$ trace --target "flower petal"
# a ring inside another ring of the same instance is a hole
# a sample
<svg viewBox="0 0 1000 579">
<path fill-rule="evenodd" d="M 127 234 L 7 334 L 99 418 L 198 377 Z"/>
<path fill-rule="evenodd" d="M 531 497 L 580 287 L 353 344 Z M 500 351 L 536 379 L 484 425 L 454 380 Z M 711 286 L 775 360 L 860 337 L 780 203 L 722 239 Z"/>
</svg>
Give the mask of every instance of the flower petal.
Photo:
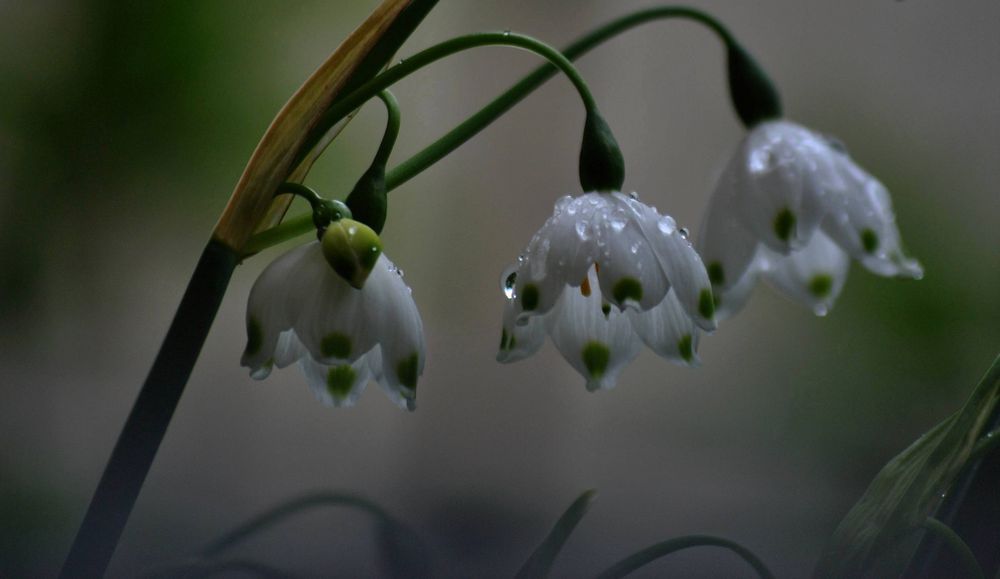
<svg viewBox="0 0 1000 579">
<path fill-rule="evenodd" d="M 282 333 L 291 327 L 292 321 L 285 306 L 288 285 L 289 273 L 298 267 L 304 256 L 309 251 L 308 246 L 301 246 L 287 252 L 267 266 L 257 279 L 250 293 L 246 318 L 248 342 L 241 359 L 241 365 L 251 368 L 251 375 L 256 379 L 263 379 L 269 374 L 275 354 L 275 348 Z"/>
<path fill-rule="evenodd" d="M 364 300 L 362 307 L 371 332 L 378 337 L 381 359 L 381 373 L 376 373 L 380 385 L 388 392 L 393 392 L 410 401 L 415 400 L 418 380 L 423 371 L 426 357 L 422 322 L 410 290 L 390 260 L 383 254 L 373 270 L 363 292 Z"/>
<path fill-rule="evenodd" d="M 833 155 L 823 137 L 796 124 L 785 121 L 773 121 L 756 126 L 745 138 L 740 146 L 734 161 L 727 170 L 736 180 L 736 200 L 739 205 L 739 215 L 745 226 L 772 250 L 785 254 L 806 244 L 823 218 L 824 207 L 817 197 L 823 195 L 825 188 L 816 186 L 818 166 L 826 156 Z"/>
<path fill-rule="evenodd" d="M 827 236 L 821 232 L 817 232 L 806 247 L 788 256 L 776 256 L 769 268 L 763 275 L 766 281 L 777 290 L 792 299 L 808 306 L 818 315 L 825 315 L 832 307 L 846 280 L 849 264 L 849 258 L 845 252 Z"/>
<path fill-rule="evenodd" d="M 743 226 L 737 215 L 738 208 L 735 194 L 736 180 L 732 172 L 727 171 L 722 174 L 710 199 L 709 206 L 698 237 L 698 249 L 705 264 L 716 297 L 734 288 L 748 275 L 758 249 L 757 238 Z"/>
<path fill-rule="evenodd" d="M 922 269 L 917 261 L 907 257 L 903 254 L 889 194 L 884 186 L 845 155 L 841 154 L 838 165 L 844 186 L 825 198 L 828 214 L 823 223 L 823 230 L 846 251 L 871 271 L 882 276 L 922 277 Z"/>
<path fill-rule="evenodd" d="M 669 284 L 644 234 L 635 214 L 621 201 L 622 205 L 615 209 L 615 213 L 603 225 L 603 239 L 599 240 L 598 254 L 595 261 L 599 266 L 597 273 L 602 293 L 606 300 L 623 309 L 628 304 L 646 311 L 662 302 L 669 288 Z M 621 193 L 614 193 L 613 197 L 625 200 Z"/>
<path fill-rule="evenodd" d="M 311 388 L 318 399 L 326 405 L 338 407 L 348 407 L 354 405 L 362 393 L 370 377 L 370 371 L 365 358 L 361 357 L 351 364 L 345 363 L 329 365 L 318 362 L 310 356 L 306 356 L 301 359 L 301 365 Z"/>
<path fill-rule="evenodd" d="M 303 345 L 317 361 L 325 364 L 352 363 L 376 344 L 380 337 L 371 327 L 371 314 L 363 309 L 364 296 L 378 290 L 378 283 L 366 284 L 362 290 L 353 289 L 327 262 L 317 241 L 307 245 L 310 249 L 303 257 L 300 265 L 287 282 L 291 287 L 287 298 L 289 309 L 295 312 L 294 327 L 296 334 Z"/>
<path fill-rule="evenodd" d="M 687 366 L 700 366 L 700 361 L 697 355 L 697 348 L 700 332 L 671 289 L 659 305 L 645 312 L 630 310 L 625 312 L 637 334 L 648 347 L 661 357 Z"/>
<path fill-rule="evenodd" d="M 621 370 L 638 354 L 640 343 L 625 314 L 610 306 L 605 307 L 597 284 L 596 273 L 592 272 L 587 276 L 592 288 L 591 296 L 585 296 L 578 288 L 566 288 L 555 310 L 545 319 L 552 341 L 563 356 L 586 380 L 586 386 L 589 391 L 612 388 Z"/>
<path fill-rule="evenodd" d="M 709 278 L 701 258 L 687 239 L 676 227 L 673 219 L 668 216 L 660 216 L 655 210 L 635 200 L 630 200 L 630 205 L 637 214 L 642 216 L 637 220 L 643 232 L 679 301 L 698 326 L 708 331 L 714 330 L 716 326 L 714 318 L 714 302 Z"/>
<path fill-rule="evenodd" d="M 544 342 L 545 332 L 544 316 L 532 316 L 518 323 L 515 300 L 509 299 L 505 302 L 500 346 L 496 358 L 499 363 L 512 363 L 526 358 L 538 351 Z"/>
</svg>

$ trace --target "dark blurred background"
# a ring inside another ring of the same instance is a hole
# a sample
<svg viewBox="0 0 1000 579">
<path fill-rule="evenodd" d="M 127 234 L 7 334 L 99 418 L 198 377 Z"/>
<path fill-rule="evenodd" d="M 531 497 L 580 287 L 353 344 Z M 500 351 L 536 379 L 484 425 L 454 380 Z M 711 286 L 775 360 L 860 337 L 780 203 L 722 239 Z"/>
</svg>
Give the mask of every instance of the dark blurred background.
<svg viewBox="0 0 1000 579">
<path fill-rule="evenodd" d="M 789 118 L 843 139 L 856 160 L 890 187 L 905 243 L 927 270 L 920 283 L 881 279 L 855 266 L 838 305 L 823 319 L 761 287 L 744 312 L 702 342 L 700 370 L 675 367 L 645 351 L 623 374 L 615 390 L 592 395 L 550 344 L 537 356 L 509 367 L 494 363 L 502 303 L 497 277 L 543 222 L 557 196 L 577 192 L 576 165 L 583 112 L 568 82 L 557 77 L 470 143 L 394 193 L 383 243 L 412 288 L 424 320 L 429 350 L 417 413 L 400 413 L 373 386 L 354 409 L 332 410 L 317 403 L 295 367 L 256 383 L 239 367 L 246 297 L 257 274 L 280 251 L 274 248 L 239 268 L 113 561 L 111 576 L 124 577 L 182 558 L 265 507 L 310 489 L 346 490 L 372 499 L 421 534 L 439 576 L 510 577 L 572 499 L 585 488 L 599 488 L 599 497 L 557 564 L 557 576 L 585 575 L 655 541 L 690 533 L 721 534 L 749 546 L 785 578 L 807 575 L 832 530 L 886 460 L 960 405 L 1000 347 L 1000 34 L 1000 3 L 862 0 L 832 3 L 773 0 L 746 3 L 694 1 L 726 22 L 779 84 Z M 204 243 L 258 139 L 287 97 L 369 12 L 376 2 L 152 2 L 46 0 L 0 3 L 0 448 L 0 577 L 46 577 L 55 575 Z M 743 133 L 726 98 L 721 47 L 710 33 L 688 22 L 660 22 L 617 38 L 578 62 L 627 156 L 627 188 L 696 230 L 715 174 Z M 403 133 L 392 160 L 399 162 L 459 122 L 538 63 L 524 52 L 492 48 L 451 57 L 394 87 L 403 107 Z M 402 50 L 401 56 L 463 32 L 510 29 L 562 46 L 586 30 L 649 2 L 443 0 Z M 307 577 L 384 574 L 368 519 L 352 511 L 322 509 L 275 528 L 235 552 Z M 365 108 L 316 166 L 307 182 L 329 196 L 344 196 L 376 150 L 385 115 L 376 101 Z M 750 572 L 733 556 L 709 549 L 676 555 L 643 575 L 746 576 Z"/>
</svg>

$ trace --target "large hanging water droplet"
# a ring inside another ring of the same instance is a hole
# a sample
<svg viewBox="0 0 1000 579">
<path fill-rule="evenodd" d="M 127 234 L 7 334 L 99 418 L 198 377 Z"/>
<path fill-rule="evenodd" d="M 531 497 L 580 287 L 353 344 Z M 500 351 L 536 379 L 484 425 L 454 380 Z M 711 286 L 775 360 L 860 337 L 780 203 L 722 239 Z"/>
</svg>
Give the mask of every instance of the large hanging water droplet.
<svg viewBox="0 0 1000 579">
<path fill-rule="evenodd" d="M 515 266 L 510 266 L 505 269 L 500 278 L 500 287 L 507 299 L 513 299 L 516 297 L 515 292 L 515 288 L 518 268 Z"/>
</svg>

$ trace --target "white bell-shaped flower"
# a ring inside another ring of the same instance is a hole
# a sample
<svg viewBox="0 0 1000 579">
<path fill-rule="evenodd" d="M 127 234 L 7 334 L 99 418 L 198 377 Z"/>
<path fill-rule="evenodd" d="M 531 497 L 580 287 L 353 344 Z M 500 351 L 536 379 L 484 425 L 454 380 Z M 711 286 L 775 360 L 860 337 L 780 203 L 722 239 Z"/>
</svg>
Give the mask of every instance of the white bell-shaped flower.
<svg viewBox="0 0 1000 579">
<path fill-rule="evenodd" d="M 539 349 L 547 332 L 565 359 L 585 377 L 588 390 L 613 387 L 620 370 L 637 355 L 642 341 L 663 358 L 695 366 L 699 330 L 715 329 L 713 299 L 709 279 L 700 257 L 671 217 L 662 215 L 636 198 L 617 193 L 588 193 L 577 197 L 565 196 L 556 202 L 554 212 L 529 243 L 519 262 L 504 273 L 501 281 L 507 298 L 498 361 L 511 362 L 530 356 Z"/>
<path fill-rule="evenodd" d="M 822 316 L 830 309 L 843 286 L 851 256 L 877 275 L 921 278 L 922 269 L 918 262 L 904 255 L 886 187 L 852 161 L 838 142 L 794 123 L 780 120 L 761 123 L 748 133 L 720 177 L 699 234 L 698 246 L 711 278 L 719 317 L 727 318 L 741 309 L 760 276 L 790 298 L 805 304 Z"/>
<path fill-rule="evenodd" d="M 311 242 L 282 255 L 264 270 L 251 290 L 246 318 L 248 342 L 240 364 L 249 368 L 254 379 L 266 378 L 274 366 L 281 368 L 299 361 L 315 394 L 324 403 L 335 406 L 349 406 L 355 403 L 369 380 L 374 378 L 395 404 L 411 410 L 415 409 L 416 386 L 424 367 L 425 347 L 421 320 L 409 288 L 404 282 L 399 271 L 384 254 L 380 255 L 362 289 L 356 289 L 336 273 L 324 256 L 319 242 Z"/>
</svg>

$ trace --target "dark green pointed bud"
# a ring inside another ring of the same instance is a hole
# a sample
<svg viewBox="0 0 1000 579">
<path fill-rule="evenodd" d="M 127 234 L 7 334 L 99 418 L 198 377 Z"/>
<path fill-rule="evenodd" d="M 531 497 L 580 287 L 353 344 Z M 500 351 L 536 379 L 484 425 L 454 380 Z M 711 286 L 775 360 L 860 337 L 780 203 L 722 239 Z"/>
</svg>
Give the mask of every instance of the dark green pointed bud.
<svg viewBox="0 0 1000 579">
<path fill-rule="evenodd" d="M 381 233 L 386 219 L 387 209 L 387 200 L 385 180 L 385 165 L 377 163 L 371 166 L 361 177 L 345 200 L 353 215 L 354 219 L 368 226 L 377 234 Z"/>
<path fill-rule="evenodd" d="M 584 192 L 598 191 L 603 192 L 620 191 L 624 181 L 624 161 L 621 151 L 611 130 L 596 108 L 590 108 L 587 113 L 580 154 L 579 172 L 580 182 Z"/>
<path fill-rule="evenodd" d="M 776 119 L 782 116 L 780 96 L 771 81 L 751 56 L 741 47 L 734 42 L 727 42 L 728 77 L 731 99 L 735 110 L 745 127 L 750 128 L 765 120 Z"/>
<path fill-rule="evenodd" d="M 362 288 L 382 252 L 381 242 L 377 234 L 366 225 L 352 219 L 345 218 L 331 223 L 322 235 L 322 250 L 326 259 L 338 274 L 357 290 Z"/>
</svg>

